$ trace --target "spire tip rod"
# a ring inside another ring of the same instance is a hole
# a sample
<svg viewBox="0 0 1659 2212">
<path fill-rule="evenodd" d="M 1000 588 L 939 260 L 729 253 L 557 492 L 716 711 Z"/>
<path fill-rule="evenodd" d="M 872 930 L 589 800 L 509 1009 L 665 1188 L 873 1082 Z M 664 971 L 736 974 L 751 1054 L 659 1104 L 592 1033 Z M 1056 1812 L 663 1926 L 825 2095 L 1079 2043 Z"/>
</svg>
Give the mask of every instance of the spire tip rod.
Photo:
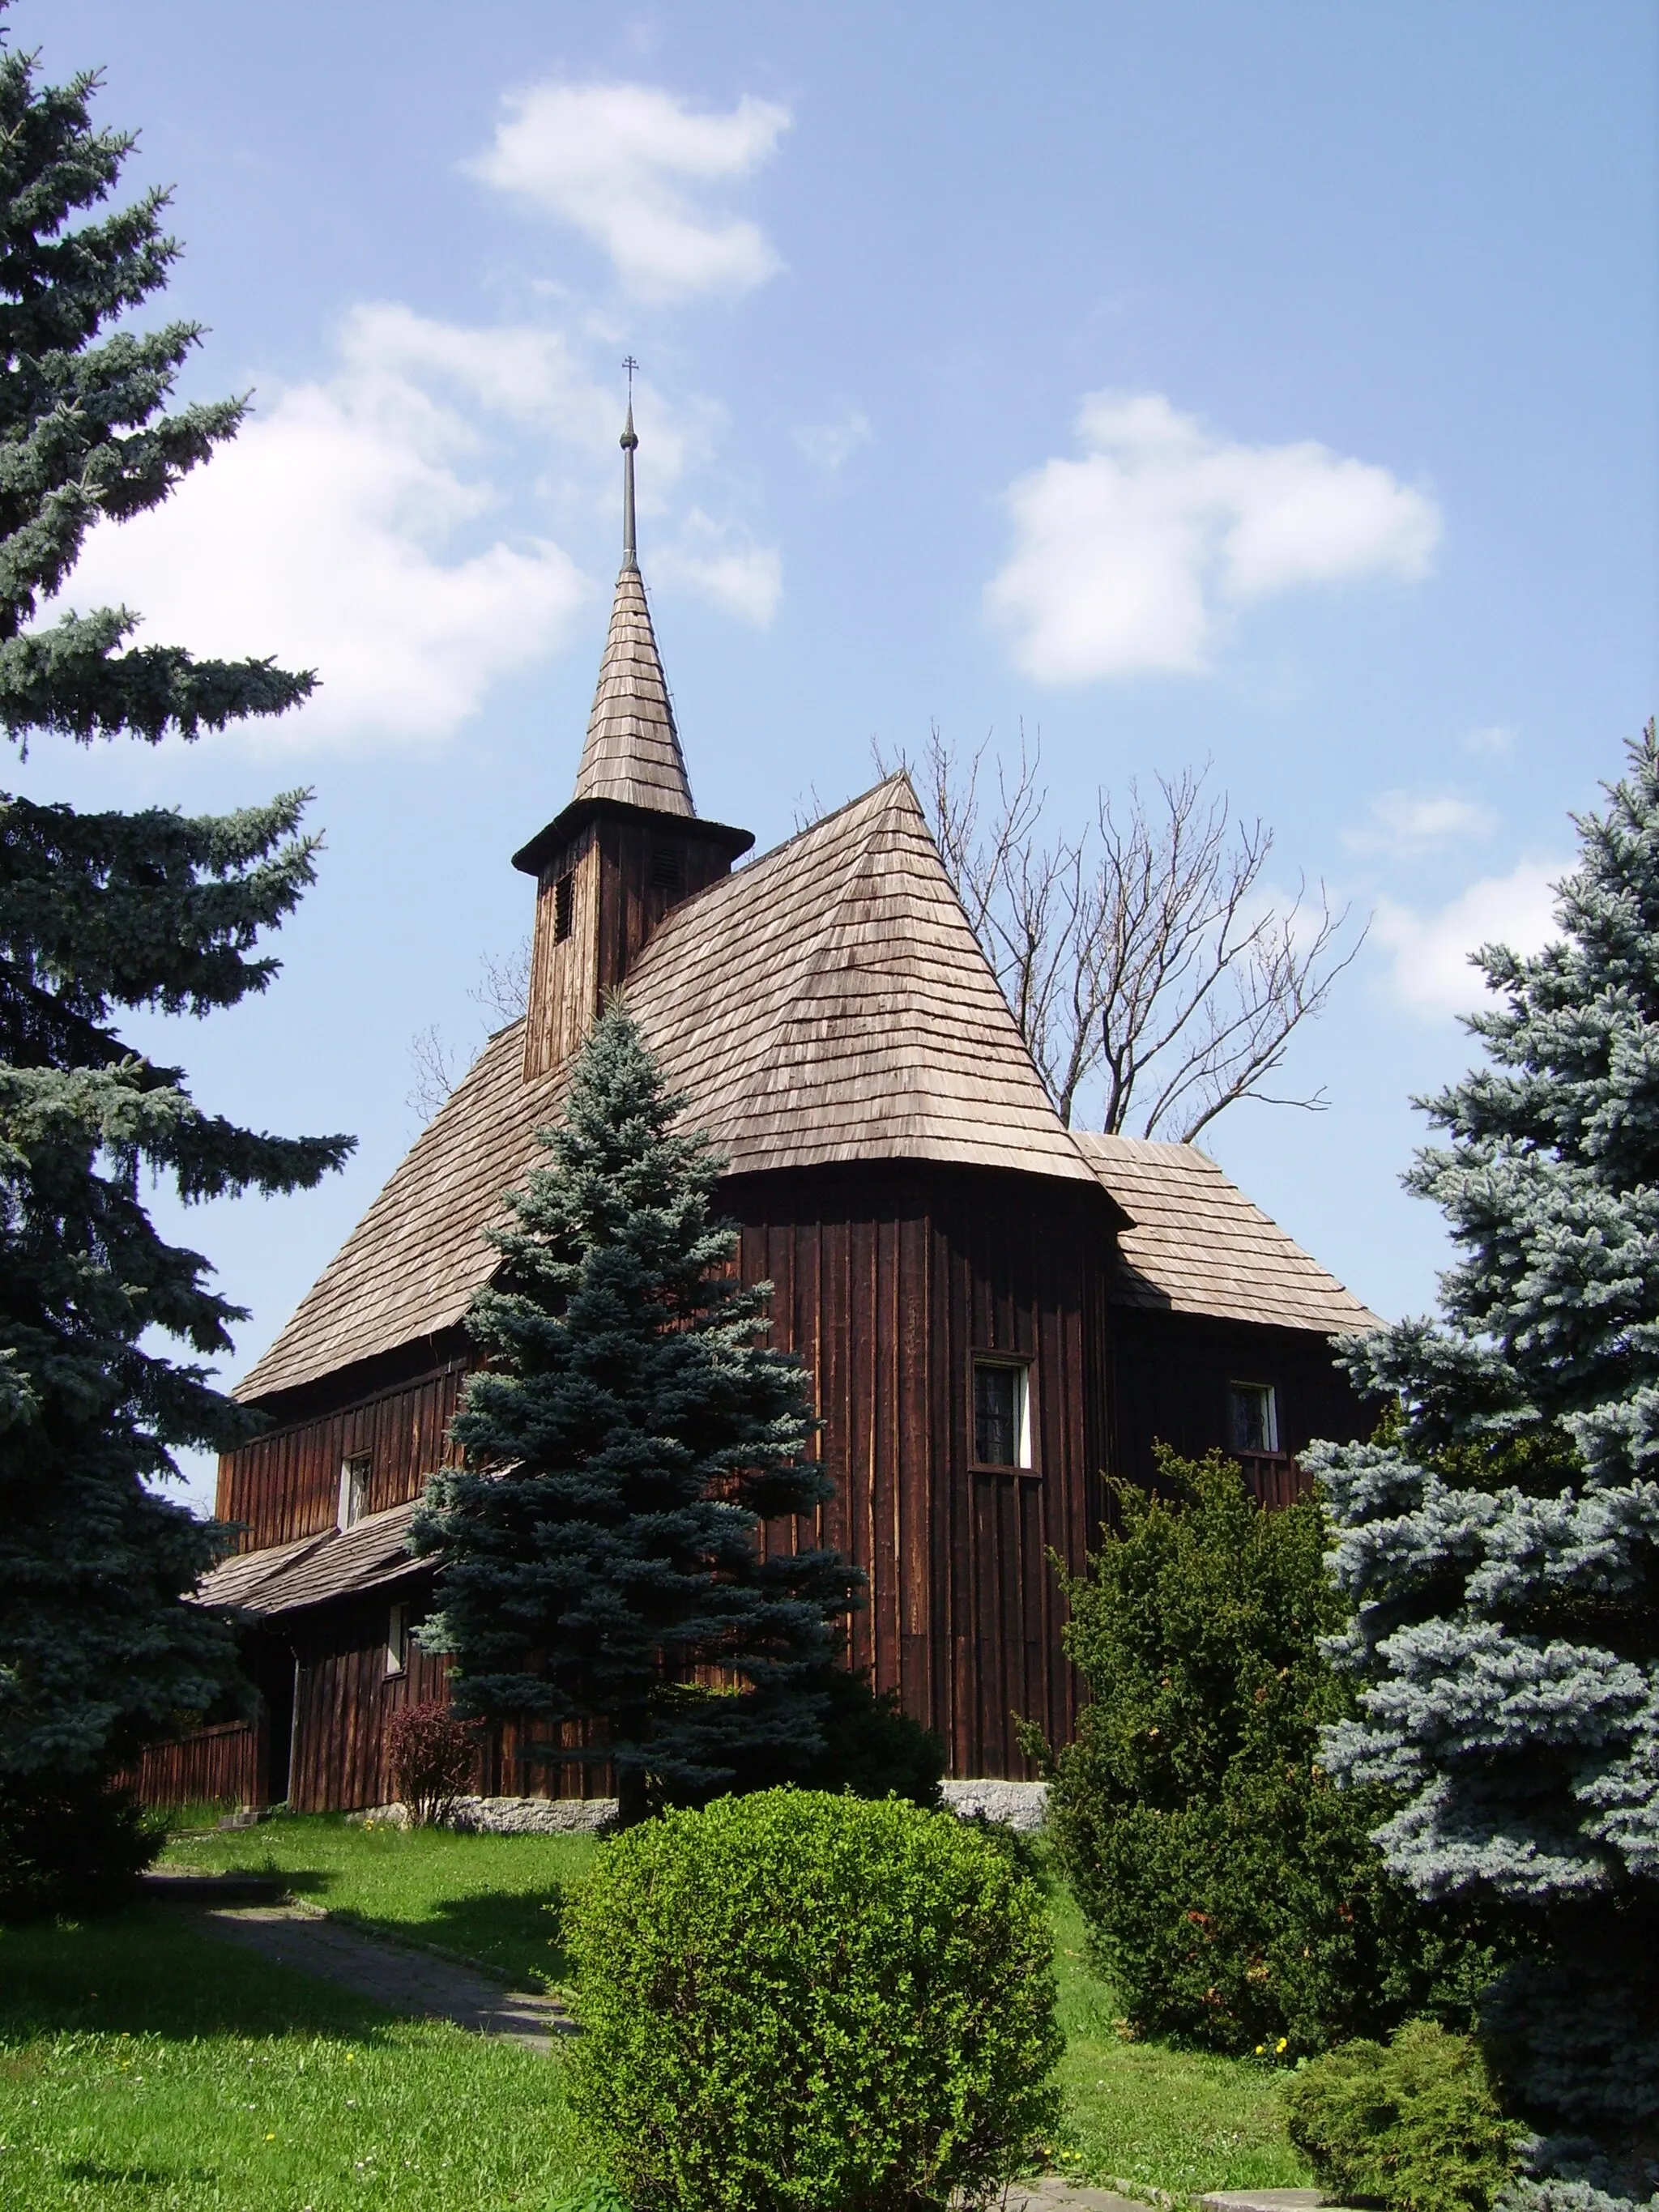
<svg viewBox="0 0 1659 2212">
<path fill-rule="evenodd" d="M 638 441 L 634 425 L 631 404 L 633 379 L 639 365 L 631 354 L 622 362 L 628 374 L 629 393 L 626 422 L 620 442 L 623 453 L 623 569 L 637 569 L 635 528 L 635 453 Z"/>
</svg>

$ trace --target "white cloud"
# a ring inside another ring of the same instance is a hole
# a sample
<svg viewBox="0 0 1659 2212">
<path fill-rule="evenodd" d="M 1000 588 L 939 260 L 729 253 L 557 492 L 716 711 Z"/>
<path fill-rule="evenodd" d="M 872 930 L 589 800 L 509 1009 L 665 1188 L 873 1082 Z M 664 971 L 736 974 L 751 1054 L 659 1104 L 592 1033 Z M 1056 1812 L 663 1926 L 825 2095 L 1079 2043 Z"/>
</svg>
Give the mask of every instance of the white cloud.
<svg viewBox="0 0 1659 2212">
<path fill-rule="evenodd" d="M 1345 842 L 1353 849 L 1385 852 L 1402 858 L 1451 842 L 1484 837 L 1495 825 L 1496 817 L 1490 809 L 1451 793 L 1415 795 L 1400 789 L 1380 793 L 1370 804 L 1371 823 L 1366 828 L 1346 833 Z"/>
<path fill-rule="evenodd" d="M 745 95 L 728 113 L 701 112 L 665 89 L 636 83 L 572 85 L 548 82 L 508 95 L 492 146 L 468 166 L 484 181 L 570 223 L 608 252 L 625 288 L 641 298 L 665 301 L 704 293 L 748 291 L 782 266 L 775 251 L 756 223 L 706 204 L 711 188 L 744 179 L 771 156 L 792 116 L 781 106 Z"/>
<path fill-rule="evenodd" d="M 651 569 L 671 587 L 680 585 L 758 629 L 769 625 L 781 593 L 781 562 L 777 549 L 733 541 L 733 533 L 695 507 L 688 516 L 678 540 L 665 546 L 652 556 Z"/>
<path fill-rule="evenodd" d="M 1510 726 L 1492 725 L 1475 729 L 1468 733 L 1462 741 L 1466 750 L 1477 755 L 1495 757 L 1505 757 L 1512 753 L 1518 734 L 1517 729 Z"/>
<path fill-rule="evenodd" d="M 1555 935 L 1553 885 L 1566 872 L 1568 864 L 1523 862 L 1505 876 L 1479 879 L 1437 912 L 1421 915 L 1387 899 L 1379 902 L 1373 925 L 1374 940 L 1393 955 L 1391 981 L 1395 998 L 1413 1011 L 1430 1016 L 1468 1012 L 1490 1001 L 1482 976 L 1469 965 L 1469 956 L 1485 944 L 1501 943 L 1522 954 L 1535 953 Z"/>
<path fill-rule="evenodd" d="M 472 551 L 454 549 L 500 502 L 480 465 L 479 410 L 584 430 L 599 420 L 599 403 L 556 335 L 532 330 L 471 331 L 426 320 L 398 306 L 362 307 L 345 324 L 337 375 L 285 389 L 161 508 L 92 535 L 59 602 L 79 607 L 125 601 L 144 616 L 143 633 L 214 655 L 274 654 L 283 665 L 316 666 L 322 684 L 310 703 L 268 728 L 276 741 L 443 738 L 472 714 L 494 679 L 536 659 L 560 641 L 585 588 L 567 553 L 548 539 L 498 537 Z M 453 393 L 472 403 L 471 416 L 452 403 Z"/>
<path fill-rule="evenodd" d="M 827 477 L 836 477 L 856 452 L 871 441 L 872 433 L 869 419 L 861 410 L 849 410 L 836 421 L 800 428 L 794 434 L 795 443 L 811 465 Z"/>
<path fill-rule="evenodd" d="M 1252 601 L 1295 587 L 1382 575 L 1412 579 L 1425 573 L 1442 528 L 1436 503 L 1378 466 L 1340 456 L 1313 441 L 1269 447 L 1227 441 L 1158 395 L 1100 392 L 1085 398 L 1078 421 L 1084 459 L 1053 459 L 1010 487 L 1006 500 L 1016 527 L 1013 556 L 987 588 L 988 611 L 1011 637 L 1017 664 L 1038 680 L 1067 684 L 1147 671 L 1201 671 L 1227 613 Z"/>
</svg>

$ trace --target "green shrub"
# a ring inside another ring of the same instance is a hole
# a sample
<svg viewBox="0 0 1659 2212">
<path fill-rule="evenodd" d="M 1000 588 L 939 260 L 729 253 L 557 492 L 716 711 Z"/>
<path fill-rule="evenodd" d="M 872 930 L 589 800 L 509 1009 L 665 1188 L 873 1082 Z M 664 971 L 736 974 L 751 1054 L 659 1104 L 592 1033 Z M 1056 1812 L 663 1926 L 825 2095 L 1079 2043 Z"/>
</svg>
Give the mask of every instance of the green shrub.
<svg viewBox="0 0 1659 2212">
<path fill-rule="evenodd" d="M 667 1814 L 608 1843 L 574 1905 L 568 1939 L 578 1965 L 581 2035 L 568 2062 L 573 2095 L 626 2198 L 652 2212 L 890 2212 L 981 2200 L 1018 2169 L 1058 2113 L 1050 2075 L 1060 2054 L 1051 1947 L 1038 1892 L 1005 1856 L 951 1817 L 902 1803 L 781 1789 Z"/>
<path fill-rule="evenodd" d="M 26 1777 L 0 1772 L 0 1922 L 112 1910 L 128 1904 L 137 1890 L 137 1877 L 156 1856 L 166 1836 L 162 1824 L 149 1822 L 131 1792 L 110 1786 L 102 1777 Z"/>
<path fill-rule="evenodd" d="M 1072 1612 L 1066 1647 L 1090 1688 L 1077 1739 L 1055 1760 L 1048 1829 L 1089 1923 L 1094 1948 L 1133 2027 L 1220 2051 L 1297 2057 L 1425 2012 L 1467 2027 L 1498 1956 L 1470 1913 L 1422 1905 L 1389 1877 L 1369 1834 L 1393 1808 L 1376 1790 L 1336 1791 L 1316 1765 L 1320 1727 L 1347 1711 L 1352 1692 L 1321 1656 L 1320 1638 L 1343 1625 L 1346 1609 L 1324 1573 L 1324 1516 L 1313 1500 L 1268 1512 L 1250 1499 L 1237 1466 L 1217 1456 L 1195 1464 L 1162 1455 L 1160 1498 L 1116 1485 L 1118 1531 L 1067 1589 Z"/>
<path fill-rule="evenodd" d="M 1364 2039 L 1347 2044 L 1302 2068 L 1284 2090 L 1291 2140 L 1310 2158 L 1318 2185 L 1341 2202 L 1376 2199 L 1391 2212 L 1488 2212 L 1520 2169 L 1520 2145 L 1525 2132 L 1499 2114 L 1478 2048 L 1468 2037 L 1449 2033 L 1435 2023 L 1419 2020 L 1403 2027 L 1389 2046 Z"/>
</svg>

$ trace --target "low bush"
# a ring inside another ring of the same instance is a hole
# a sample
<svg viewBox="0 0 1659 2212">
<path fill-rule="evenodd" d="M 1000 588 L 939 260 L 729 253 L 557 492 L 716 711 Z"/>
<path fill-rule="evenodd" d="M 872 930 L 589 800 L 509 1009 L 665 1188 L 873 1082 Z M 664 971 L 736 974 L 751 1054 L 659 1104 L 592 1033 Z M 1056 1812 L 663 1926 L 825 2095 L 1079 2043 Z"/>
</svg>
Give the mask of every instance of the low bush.
<svg viewBox="0 0 1659 2212">
<path fill-rule="evenodd" d="M 1524 2130 L 1499 2113 L 1478 2047 L 1469 2037 L 1449 2033 L 1433 2022 L 1419 2021 L 1405 2025 L 1388 2045 L 1364 2039 L 1346 2045 L 1302 2068 L 1284 2090 L 1289 2134 L 1312 2164 L 1318 2185 L 1341 2203 L 1374 2199 L 1393 2212 L 1490 2212 L 1519 2172 Z"/>
<path fill-rule="evenodd" d="M 1324 1572 L 1324 1516 L 1312 1499 L 1273 1512 L 1257 1507 L 1231 1462 L 1185 1462 L 1160 1458 L 1161 1497 L 1116 1486 L 1117 1529 L 1084 1576 L 1069 1581 L 1068 1650 L 1091 1691 L 1075 1741 L 1054 1761 L 1048 1828 L 1090 1924 L 1092 1945 L 1133 2029 L 1230 2054 L 1310 2055 L 1353 2036 L 1383 2033 L 1419 2012 L 1465 2028 L 1501 1960 L 1495 1943 L 1469 1912 L 1423 1906 L 1388 1875 L 1369 1834 L 1394 1808 L 1376 1791 L 1336 1791 L 1316 1765 L 1321 1727 L 1349 1711 L 1352 1692 L 1321 1656 L 1321 1638 L 1342 1626 L 1346 1611 Z"/>
<path fill-rule="evenodd" d="M 462 1719 L 441 1701 L 428 1700 L 403 1708 L 389 1717 L 385 1734 L 386 1760 L 394 1790 L 415 1826 L 441 1825 L 453 1813 L 456 1801 L 473 1789 L 481 1747 L 477 1724 Z"/>
<path fill-rule="evenodd" d="M 81 1916 L 126 1905 L 136 1892 L 138 1876 L 157 1855 L 165 1838 L 162 1826 L 149 1821 L 132 1794 L 99 1778 L 25 1777 L 0 1771 L 0 1922 L 60 1915 Z"/>
<path fill-rule="evenodd" d="M 646 2212 L 883 2212 L 983 2202 L 1026 2161 L 1058 2116 L 1052 2073 L 1060 2055 L 1052 1948 L 1039 1892 L 996 1850 L 951 1817 L 901 1802 L 779 1789 L 665 1815 L 608 1843 L 574 1905 L 567 1936 L 578 1966 L 578 2007 L 584 2031 L 568 2061 L 572 2094 L 629 2203 Z"/>
</svg>

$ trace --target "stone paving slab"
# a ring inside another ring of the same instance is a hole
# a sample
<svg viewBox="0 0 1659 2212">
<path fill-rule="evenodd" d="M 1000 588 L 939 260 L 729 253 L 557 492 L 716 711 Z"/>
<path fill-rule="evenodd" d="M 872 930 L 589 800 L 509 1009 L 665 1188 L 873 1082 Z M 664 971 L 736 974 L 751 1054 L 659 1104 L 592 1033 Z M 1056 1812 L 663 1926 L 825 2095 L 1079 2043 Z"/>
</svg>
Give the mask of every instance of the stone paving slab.
<svg viewBox="0 0 1659 2212">
<path fill-rule="evenodd" d="M 558 2037 L 575 2033 L 575 2024 L 556 2001 L 541 1993 L 510 1990 L 477 1969 L 356 1930 L 311 1908 L 280 1905 L 208 1909 L 201 1917 L 207 1931 L 293 1969 L 332 1981 L 397 2012 L 418 2017 L 447 2019 L 470 2031 L 508 2039 L 545 2053 Z"/>
<path fill-rule="evenodd" d="M 1342 2212 L 1342 2208 L 1331 2205 L 1316 2189 L 1263 2189 L 1252 2191 L 1214 2192 L 1202 2196 L 1197 2201 L 1212 2212 L 1317 2212 L 1317 2208 L 1325 2208 L 1325 2212 Z"/>
<path fill-rule="evenodd" d="M 1149 2212 L 1146 2203 L 1107 2190 L 1091 2187 L 1060 2176 L 1050 2175 L 1011 2185 L 1002 2203 L 1002 2212 Z"/>
</svg>

